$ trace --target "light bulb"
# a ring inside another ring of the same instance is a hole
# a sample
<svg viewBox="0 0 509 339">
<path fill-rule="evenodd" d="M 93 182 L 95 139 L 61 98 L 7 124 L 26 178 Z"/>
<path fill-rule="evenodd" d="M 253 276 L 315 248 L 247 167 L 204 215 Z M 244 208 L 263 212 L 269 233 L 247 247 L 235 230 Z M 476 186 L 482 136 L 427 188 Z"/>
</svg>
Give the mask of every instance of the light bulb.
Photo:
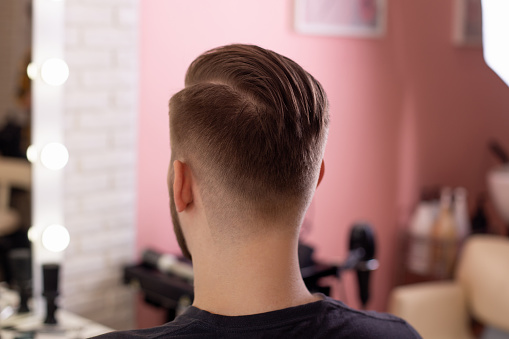
<svg viewBox="0 0 509 339">
<path fill-rule="evenodd" d="M 38 69 L 36 64 L 32 62 L 30 63 L 29 63 L 26 70 L 27 72 L 28 77 L 32 80 L 33 80 L 37 77 Z"/>
<path fill-rule="evenodd" d="M 28 229 L 27 234 L 27 236 L 30 242 L 35 242 L 38 237 L 38 235 L 35 227 L 33 226 L 32 226 Z"/>
<path fill-rule="evenodd" d="M 41 156 L 40 154 L 42 164 L 49 169 L 56 170 L 62 169 L 67 164 L 69 157 L 68 151 L 64 145 L 59 143 L 52 143 L 45 145 L 41 152 Z"/>
<path fill-rule="evenodd" d="M 35 146 L 33 145 L 31 145 L 27 148 L 26 153 L 27 158 L 31 163 L 35 163 L 37 161 L 38 157 L 37 150 Z"/>
<path fill-rule="evenodd" d="M 67 64 L 61 59 L 56 58 L 47 59 L 43 64 L 41 68 L 41 77 L 47 84 L 55 86 L 62 85 L 67 79 L 69 75 L 69 69 Z"/>
<path fill-rule="evenodd" d="M 70 236 L 68 231 L 63 225 L 54 224 L 45 228 L 42 234 L 42 243 L 44 247 L 48 250 L 52 252 L 61 252 L 65 250 L 68 246 L 70 242 Z"/>
</svg>

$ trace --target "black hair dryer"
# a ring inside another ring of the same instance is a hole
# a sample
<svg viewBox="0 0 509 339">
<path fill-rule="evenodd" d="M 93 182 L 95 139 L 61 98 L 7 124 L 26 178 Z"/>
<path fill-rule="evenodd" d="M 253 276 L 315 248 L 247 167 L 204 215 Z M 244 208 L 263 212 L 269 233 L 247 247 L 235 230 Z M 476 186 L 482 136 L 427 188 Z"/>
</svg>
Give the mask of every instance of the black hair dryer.
<svg viewBox="0 0 509 339">
<path fill-rule="evenodd" d="M 372 227 L 367 223 L 360 222 L 354 224 L 350 232 L 349 249 L 349 254 L 347 259 L 343 265 L 342 269 L 354 269 L 356 270 L 359 287 L 359 294 L 362 305 L 365 308 L 369 299 L 369 284 L 371 271 L 376 270 L 379 266 L 378 260 L 375 259 L 375 236 Z"/>
</svg>

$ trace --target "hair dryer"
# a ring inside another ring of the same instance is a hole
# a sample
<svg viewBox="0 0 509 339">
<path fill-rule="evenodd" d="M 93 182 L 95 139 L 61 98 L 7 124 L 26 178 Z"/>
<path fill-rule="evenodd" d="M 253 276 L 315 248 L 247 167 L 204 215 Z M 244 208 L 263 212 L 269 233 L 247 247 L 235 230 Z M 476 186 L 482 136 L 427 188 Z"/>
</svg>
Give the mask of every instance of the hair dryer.
<svg viewBox="0 0 509 339">
<path fill-rule="evenodd" d="M 371 271 L 376 270 L 379 266 L 378 261 L 374 258 L 375 254 L 375 238 L 374 233 L 370 225 L 366 223 L 355 223 L 352 228 L 350 234 L 349 248 L 350 252 L 342 268 L 347 269 L 351 268 L 356 270 L 359 287 L 359 295 L 363 307 L 365 307 L 369 299 L 369 283 Z"/>
</svg>

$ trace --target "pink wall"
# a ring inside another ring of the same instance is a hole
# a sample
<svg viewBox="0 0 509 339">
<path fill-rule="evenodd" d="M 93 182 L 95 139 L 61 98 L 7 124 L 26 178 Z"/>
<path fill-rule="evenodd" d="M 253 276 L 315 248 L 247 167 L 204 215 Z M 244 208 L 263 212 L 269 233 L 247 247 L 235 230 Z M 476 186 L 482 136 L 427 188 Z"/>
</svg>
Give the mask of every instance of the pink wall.
<svg viewBox="0 0 509 339">
<path fill-rule="evenodd" d="M 452 7 L 450 1 L 441 2 L 421 1 L 413 2 L 399 1 L 400 5 L 395 10 L 399 12 L 399 27 L 405 28 L 395 30 L 404 82 L 404 88 L 401 94 L 404 105 L 402 120 L 403 126 L 400 132 L 406 144 L 399 144 L 403 148 L 411 149 L 410 154 L 401 153 L 406 157 L 400 159 L 400 170 L 406 179 L 400 178 L 399 206 L 407 212 L 411 198 L 411 191 L 423 186 L 437 184 L 455 186 L 464 185 L 470 192 L 471 204 L 475 204 L 475 198 L 479 192 L 486 190 L 485 173 L 497 163 L 487 150 L 487 143 L 492 137 L 499 140 L 509 149 L 509 89 L 484 63 L 481 48 L 453 47 L 450 42 Z M 423 29 L 423 18 L 433 17 L 433 24 Z M 414 170 L 408 172 L 407 167 Z"/>
<path fill-rule="evenodd" d="M 316 246 L 318 256 L 328 260 L 346 257 L 348 229 L 355 220 L 368 220 L 375 226 L 378 238 L 378 251 L 381 267 L 374 275 L 371 309 L 383 310 L 396 273 L 397 241 L 401 223 L 407 216 L 416 199 L 419 188 L 424 184 L 464 185 L 475 193 L 484 187 L 484 173 L 493 163 L 484 146 L 489 136 L 498 136 L 509 147 L 509 89 L 483 64 L 481 48 L 455 48 L 450 41 L 452 1 L 416 1 L 396 0 L 390 1 L 387 35 L 381 39 L 361 39 L 297 35 L 292 28 L 293 2 L 264 0 L 198 0 L 176 1 L 153 0 L 141 3 L 141 98 L 139 155 L 138 250 L 151 246 L 170 252 L 178 252 L 169 215 L 166 183 L 166 170 L 169 160 L 167 103 L 170 96 L 182 87 L 184 74 L 189 63 L 202 52 L 215 46 L 237 42 L 258 44 L 288 56 L 299 63 L 322 82 L 330 98 L 332 122 L 325 158 L 326 176 L 316 195 L 306 219 L 312 226 L 305 239 Z M 351 274 L 345 274 L 347 303 L 358 307 L 355 286 Z"/>
</svg>

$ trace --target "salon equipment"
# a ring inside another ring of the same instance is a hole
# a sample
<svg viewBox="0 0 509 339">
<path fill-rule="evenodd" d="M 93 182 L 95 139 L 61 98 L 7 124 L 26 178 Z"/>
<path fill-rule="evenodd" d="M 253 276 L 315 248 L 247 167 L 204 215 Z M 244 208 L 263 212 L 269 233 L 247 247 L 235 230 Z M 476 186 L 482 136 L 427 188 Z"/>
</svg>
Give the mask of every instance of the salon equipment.
<svg viewBox="0 0 509 339">
<path fill-rule="evenodd" d="M 356 270 L 359 287 L 359 296 L 363 307 L 366 307 L 369 297 L 369 284 L 371 271 L 375 270 L 379 267 L 379 263 L 375 258 L 375 236 L 373 231 L 369 224 L 365 223 L 357 223 L 352 227 L 350 235 L 350 242 L 349 246 L 350 250 L 348 257 L 343 266 L 343 269 L 352 268 Z"/>
<path fill-rule="evenodd" d="M 30 250 L 26 248 L 13 249 L 9 254 L 9 259 L 11 268 L 13 284 L 19 295 L 19 302 L 18 313 L 25 313 L 29 312 L 28 303 L 28 299 L 30 298 L 32 290 L 32 284 L 31 257 Z"/>
<path fill-rule="evenodd" d="M 390 295 L 389 312 L 394 314 L 406 320 L 425 338 L 473 338 L 470 327 L 470 317 L 485 325 L 509 333 L 509 291 L 506 287 L 509 280 L 509 239 L 500 236 L 488 235 L 473 235 L 467 238 L 460 257 L 454 280 L 433 282 L 401 286 L 394 289 Z"/>
<path fill-rule="evenodd" d="M 150 267 L 144 264 L 132 265 L 124 267 L 123 272 L 123 277 L 124 283 L 137 287 L 142 291 L 145 302 L 151 305 L 165 309 L 167 312 L 167 321 L 171 321 L 175 318 L 177 310 L 182 300 L 193 300 L 194 295 L 192 284 L 187 280 L 174 274 L 169 274 L 161 272 L 154 267 Z"/>
<path fill-rule="evenodd" d="M 146 249 L 142 254 L 142 263 L 148 267 L 155 268 L 164 273 L 173 274 L 188 280 L 191 281 L 195 278 L 194 277 L 192 266 L 189 262 L 180 259 L 173 255 L 169 254 L 164 254 L 151 249 Z"/>
<path fill-rule="evenodd" d="M 43 274 L 43 295 L 46 299 L 46 316 L 44 322 L 46 324 L 56 324 L 55 312 L 57 308 L 56 302 L 56 298 L 58 295 L 58 286 L 59 270 L 60 266 L 57 264 L 45 264 L 42 266 Z"/>
<path fill-rule="evenodd" d="M 40 339 L 46 338 L 71 339 L 81 339 L 93 337 L 104 333 L 114 331 L 112 329 L 62 309 L 55 311 L 59 321 L 57 325 L 47 325 L 43 324 L 43 320 L 39 314 L 35 313 L 15 314 L 5 314 L 4 310 L 18 308 L 18 297 L 16 292 L 9 289 L 4 285 L 0 283 L 0 308 L 2 309 L 0 321 L 0 338 L 5 339 L 28 338 L 30 334 Z"/>
<path fill-rule="evenodd" d="M 358 284 L 359 296 L 363 307 L 366 307 L 369 297 L 369 284 L 371 271 L 376 270 L 379 266 L 378 260 L 375 259 L 375 236 L 370 224 L 360 222 L 353 225 L 350 233 L 349 246 L 349 252 L 345 261 L 339 264 L 333 265 L 318 263 L 311 261 L 313 264 L 309 267 L 301 267 L 301 273 L 308 289 L 312 292 L 321 292 L 328 295 L 328 290 L 325 290 L 317 284 L 319 279 L 326 276 L 335 276 L 339 279 L 342 271 L 351 269 L 356 271 Z"/>
</svg>

